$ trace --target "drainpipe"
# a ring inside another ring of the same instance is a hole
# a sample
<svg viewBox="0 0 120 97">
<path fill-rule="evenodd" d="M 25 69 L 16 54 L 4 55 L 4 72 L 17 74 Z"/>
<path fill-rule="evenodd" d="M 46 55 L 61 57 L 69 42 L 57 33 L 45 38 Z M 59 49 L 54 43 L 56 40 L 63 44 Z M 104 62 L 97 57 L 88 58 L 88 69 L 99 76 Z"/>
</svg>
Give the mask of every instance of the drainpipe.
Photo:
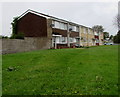
<svg viewBox="0 0 120 97">
<path fill-rule="evenodd" d="M 69 22 L 67 25 L 67 46 L 70 47 L 70 38 L 69 40 L 70 36 L 69 27 Z"/>
</svg>

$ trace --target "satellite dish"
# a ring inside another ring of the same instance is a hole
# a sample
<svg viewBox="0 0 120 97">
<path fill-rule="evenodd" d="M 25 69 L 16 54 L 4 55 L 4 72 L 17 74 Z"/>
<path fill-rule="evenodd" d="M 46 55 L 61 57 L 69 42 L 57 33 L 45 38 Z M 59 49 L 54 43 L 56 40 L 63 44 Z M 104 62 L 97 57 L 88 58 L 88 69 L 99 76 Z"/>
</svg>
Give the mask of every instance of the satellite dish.
<svg viewBox="0 0 120 97">
<path fill-rule="evenodd" d="M 49 25 L 53 28 L 55 25 L 53 24 Z"/>
<path fill-rule="evenodd" d="M 72 31 L 72 28 L 69 28 L 69 31 Z"/>
</svg>

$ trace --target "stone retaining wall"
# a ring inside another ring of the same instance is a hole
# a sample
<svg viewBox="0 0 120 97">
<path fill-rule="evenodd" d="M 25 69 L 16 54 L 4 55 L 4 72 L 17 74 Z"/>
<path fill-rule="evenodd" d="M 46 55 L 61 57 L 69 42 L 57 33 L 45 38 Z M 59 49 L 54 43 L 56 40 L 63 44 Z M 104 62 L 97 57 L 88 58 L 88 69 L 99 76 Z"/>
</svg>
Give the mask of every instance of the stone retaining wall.
<svg viewBox="0 0 120 97">
<path fill-rule="evenodd" d="M 0 39 L 0 43 L 2 43 L 2 46 L 0 49 L 0 52 L 2 51 L 2 54 L 14 53 L 21 52 L 31 51 L 35 50 L 44 49 L 50 49 L 51 42 L 50 44 L 51 40 L 49 38 L 45 37 L 40 37 L 38 38 L 34 37 L 25 37 L 25 39 L 21 40 L 23 39 Z M 2 48 L 2 50 L 1 49 Z"/>
</svg>

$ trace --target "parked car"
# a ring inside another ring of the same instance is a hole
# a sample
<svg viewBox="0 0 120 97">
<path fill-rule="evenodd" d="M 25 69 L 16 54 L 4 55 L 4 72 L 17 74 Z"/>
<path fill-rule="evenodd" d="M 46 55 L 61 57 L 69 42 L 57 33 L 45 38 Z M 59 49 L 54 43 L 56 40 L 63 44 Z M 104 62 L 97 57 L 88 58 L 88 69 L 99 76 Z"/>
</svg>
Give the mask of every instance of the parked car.
<svg viewBox="0 0 120 97">
<path fill-rule="evenodd" d="M 83 47 L 81 45 L 77 44 L 75 44 L 75 47 L 78 48 Z"/>
<path fill-rule="evenodd" d="M 112 41 L 111 43 L 104 43 L 104 45 L 113 45 Z"/>
</svg>

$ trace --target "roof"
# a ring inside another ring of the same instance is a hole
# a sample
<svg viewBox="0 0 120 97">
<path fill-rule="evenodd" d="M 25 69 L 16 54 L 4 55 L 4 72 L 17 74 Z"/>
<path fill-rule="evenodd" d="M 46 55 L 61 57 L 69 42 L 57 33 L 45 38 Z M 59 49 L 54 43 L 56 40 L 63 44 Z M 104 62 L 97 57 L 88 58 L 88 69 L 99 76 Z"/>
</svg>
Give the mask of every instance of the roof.
<svg viewBox="0 0 120 97">
<path fill-rule="evenodd" d="M 18 19 L 22 18 L 24 16 L 28 13 L 32 13 L 37 15 L 40 16 L 44 17 L 48 19 L 49 18 L 53 20 L 55 20 L 61 22 L 68 23 L 72 25 L 80 26 L 85 27 L 91 29 L 92 29 L 92 28 L 84 26 L 85 25 L 82 25 L 75 23 L 62 19 L 52 16 L 41 13 L 30 9 L 29 9 L 23 13 L 24 14 L 20 15 Z"/>
</svg>

